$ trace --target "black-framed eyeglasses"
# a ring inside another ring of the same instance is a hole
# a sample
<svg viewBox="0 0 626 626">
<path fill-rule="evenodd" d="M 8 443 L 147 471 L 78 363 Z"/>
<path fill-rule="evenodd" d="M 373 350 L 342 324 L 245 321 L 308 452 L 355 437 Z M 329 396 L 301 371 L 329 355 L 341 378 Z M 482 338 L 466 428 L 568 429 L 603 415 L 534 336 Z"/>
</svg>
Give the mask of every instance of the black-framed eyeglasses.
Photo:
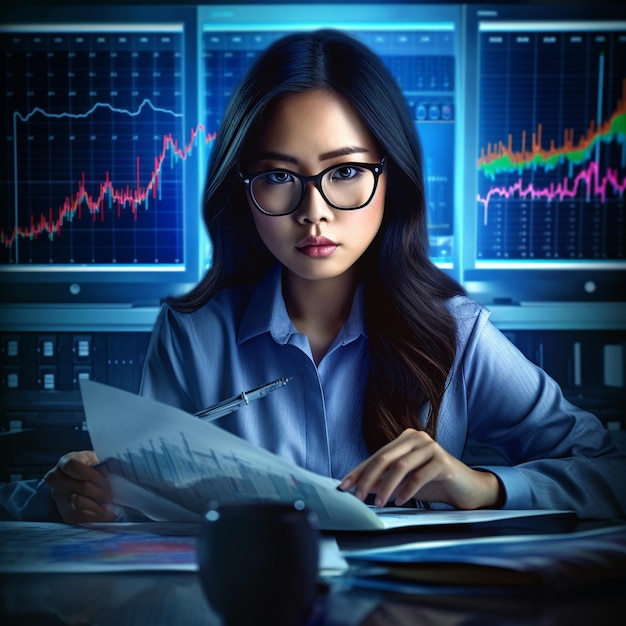
<svg viewBox="0 0 626 626">
<path fill-rule="evenodd" d="M 373 164 L 369 163 L 351 162 L 334 165 L 312 176 L 304 176 L 286 169 L 280 168 L 265 170 L 246 177 L 239 173 L 256 208 L 264 214 L 272 216 L 288 215 L 296 211 L 305 196 L 308 183 L 312 182 L 327 204 L 333 208 L 343 210 L 354 210 L 362 208 L 371 202 L 376 190 L 379 178 L 383 170 L 386 157 L 383 157 L 379 163 Z"/>
</svg>

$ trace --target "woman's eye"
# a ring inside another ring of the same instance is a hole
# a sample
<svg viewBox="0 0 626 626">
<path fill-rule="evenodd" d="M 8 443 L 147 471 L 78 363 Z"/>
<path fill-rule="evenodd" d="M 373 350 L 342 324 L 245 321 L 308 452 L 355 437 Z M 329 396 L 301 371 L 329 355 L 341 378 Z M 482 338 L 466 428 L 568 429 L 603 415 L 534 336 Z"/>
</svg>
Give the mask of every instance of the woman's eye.
<svg viewBox="0 0 626 626">
<path fill-rule="evenodd" d="M 359 169 L 352 166 L 344 166 L 333 170 L 332 178 L 338 180 L 350 180 L 359 175 Z"/>
<path fill-rule="evenodd" d="M 293 177 L 289 173 L 280 171 L 273 172 L 269 172 L 265 175 L 265 179 L 268 183 L 275 184 L 281 184 L 288 183 L 293 181 Z"/>
</svg>

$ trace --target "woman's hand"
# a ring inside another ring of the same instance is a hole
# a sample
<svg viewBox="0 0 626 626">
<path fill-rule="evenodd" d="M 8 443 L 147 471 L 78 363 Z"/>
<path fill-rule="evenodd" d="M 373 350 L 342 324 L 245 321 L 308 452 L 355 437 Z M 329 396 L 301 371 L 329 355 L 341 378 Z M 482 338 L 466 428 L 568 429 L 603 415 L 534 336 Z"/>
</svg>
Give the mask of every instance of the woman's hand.
<svg viewBox="0 0 626 626">
<path fill-rule="evenodd" d="M 440 502 L 447 503 L 459 509 L 496 508 L 500 506 L 504 495 L 499 481 L 493 473 L 472 469 L 448 453 L 425 432 L 408 428 L 396 439 L 383 447 L 345 476 L 338 488 L 344 490 L 352 490 L 359 499 L 364 500 L 370 494 L 375 494 L 375 506 L 384 506 L 391 498 L 398 507 L 413 498 L 426 502 Z"/>
<path fill-rule="evenodd" d="M 109 482 L 105 476 L 92 467 L 99 462 L 95 453 L 91 451 L 71 452 L 61 457 L 56 466 L 47 473 L 44 478 L 46 482 L 50 487 L 52 496 L 63 519 L 66 523 L 75 524 L 89 522 L 108 522 L 115 521 L 118 517 L 106 506 L 112 501 L 112 493 Z"/>
</svg>

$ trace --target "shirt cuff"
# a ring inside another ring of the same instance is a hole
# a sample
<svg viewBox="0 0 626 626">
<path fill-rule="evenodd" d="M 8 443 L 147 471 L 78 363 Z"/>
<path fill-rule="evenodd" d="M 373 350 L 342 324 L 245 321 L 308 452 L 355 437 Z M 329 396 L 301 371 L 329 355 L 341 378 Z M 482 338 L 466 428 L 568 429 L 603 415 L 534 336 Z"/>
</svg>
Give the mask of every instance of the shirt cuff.
<svg viewBox="0 0 626 626">
<path fill-rule="evenodd" d="M 473 469 L 492 472 L 498 479 L 504 490 L 504 502 L 501 508 L 512 510 L 526 510 L 532 508 L 531 490 L 527 482 L 521 473 L 515 467 L 501 466 L 481 466 L 474 466 Z"/>
</svg>

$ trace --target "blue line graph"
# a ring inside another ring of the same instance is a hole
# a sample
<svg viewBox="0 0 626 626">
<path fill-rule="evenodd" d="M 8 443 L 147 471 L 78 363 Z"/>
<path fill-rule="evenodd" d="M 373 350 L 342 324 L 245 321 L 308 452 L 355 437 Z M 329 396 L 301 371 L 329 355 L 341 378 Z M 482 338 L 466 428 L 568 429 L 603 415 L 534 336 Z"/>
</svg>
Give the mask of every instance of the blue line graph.
<svg viewBox="0 0 626 626">
<path fill-rule="evenodd" d="M 11 208 L 0 223 L 0 262 L 18 267 L 78 267 L 86 265 L 104 269 L 128 265 L 135 269 L 165 268 L 185 269 L 183 165 L 197 137 L 184 138 L 182 40 L 182 31 L 146 37 L 140 32 L 116 37 L 114 33 L 81 33 L 80 37 L 0 33 L 0 50 L 11 57 L 11 70 L 5 78 L 7 85 L 5 99 L 13 128 L 6 128 L 8 158 L 0 167 L 0 180 L 8 193 L 5 202 Z"/>
<path fill-rule="evenodd" d="M 142 113 L 144 108 L 149 108 L 155 112 L 165 113 L 179 118 L 183 117 L 182 113 L 178 113 L 174 111 L 156 106 L 148 99 L 144 99 L 139 106 L 133 111 L 127 109 L 115 107 L 109 103 L 103 102 L 98 102 L 92 106 L 89 110 L 83 113 L 74 113 L 64 112 L 56 114 L 50 113 L 39 107 L 35 107 L 29 114 L 23 115 L 18 112 L 14 112 L 14 119 L 26 122 L 37 113 L 39 113 L 46 117 L 59 119 L 66 118 L 72 118 L 76 119 L 87 118 L 92 115 L 100 108 L 105 108 L 111 111 L 112 113 L 125 114 L 131 117 L 138 117 Z"/>
</svg>

